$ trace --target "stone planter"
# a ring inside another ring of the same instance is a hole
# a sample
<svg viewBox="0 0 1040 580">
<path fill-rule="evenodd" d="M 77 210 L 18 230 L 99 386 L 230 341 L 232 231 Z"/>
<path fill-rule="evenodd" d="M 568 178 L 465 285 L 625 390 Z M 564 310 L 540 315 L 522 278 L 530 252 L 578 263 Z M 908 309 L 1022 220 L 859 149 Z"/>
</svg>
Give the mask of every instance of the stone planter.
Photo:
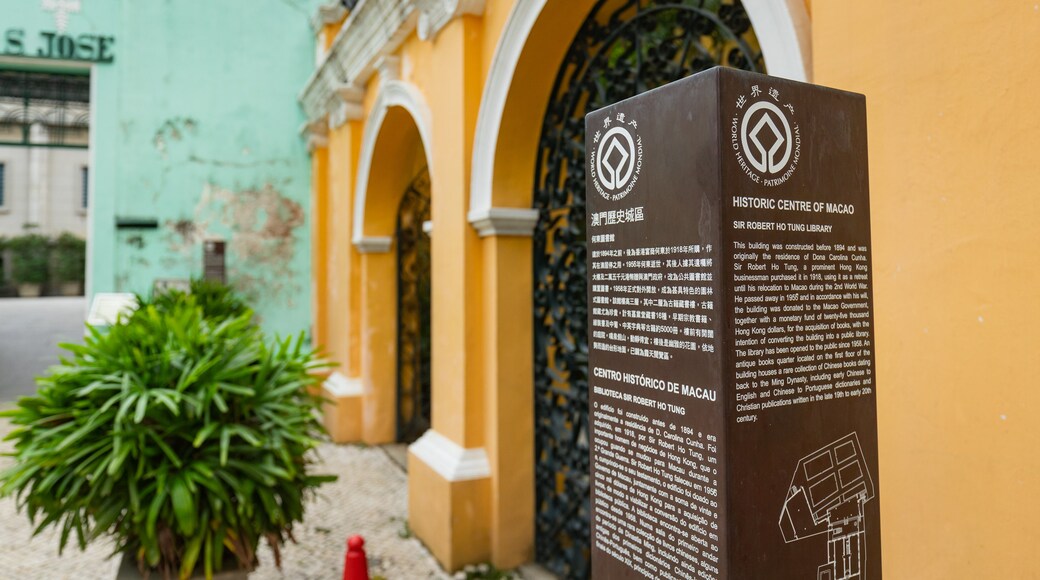
<svg viewBox="0 0 1040 580">
<path fill-rule="evenodd" d="M 137 568 L 135 560 L 133 556 L 128 554 L 121 555 L 121 563 L 116 575 L 115 580 L 143 580 L 144 577 Z M 224 571 L 214 573 L 213 580 L 248 580 L 249 571 L 243 570 L 231 569 L 233 564 L 230 562 L 226 562 Z M 205 575 L 200 565 L 189 580 L 205 580 Z M 161 578 L 161 575 L 153 572 L 151 579 Z"/>
<path fill-rule="evenodd" d="M 81 283 L 77 281 L 71 282 L 62 282 L 59 287 L 59 292 L 61 296 L 77 296 L 81 295 Z"/>
<path fill-rule="evenodd" d="M 42 284 L 24 283 L 18 283 L 18 293 L 19 297 L 33 298 L 41 296 Z"/>
</svg>

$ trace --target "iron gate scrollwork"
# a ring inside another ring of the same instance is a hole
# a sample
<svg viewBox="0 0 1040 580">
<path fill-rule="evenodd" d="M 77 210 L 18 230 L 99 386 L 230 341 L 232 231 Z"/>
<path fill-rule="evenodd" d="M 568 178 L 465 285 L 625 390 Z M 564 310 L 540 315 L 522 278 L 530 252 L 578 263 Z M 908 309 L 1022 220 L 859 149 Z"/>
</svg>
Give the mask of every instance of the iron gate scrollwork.
<svg viewBox="0 0 1040 580">
<path fill-rule="evenodd" d="M 575 37 L 558 72 L 543 122 L 535 178 L 534 207 L 541 212 L 534 236 L 535 394 L 536 428 L 536 560 L 567 579 L 589 577 L 589 469 L 585 196 L 585 113 L 717 65 L 760 71 L 765 68 L 749 18 L 738 0 L 661 1 L 655 0 L 602 0 L 595 5 Z"/>
<path fill-rule="evenodd" d="M 428 171 L 424 169 L 409 185 L 400 203 L 396 228 L 398 281 L 397 386 L 397 410 L 396 433 L 397 441 L 412 442 L 424 433 L 430 426 L 431 396 L 431 376 L 430 372 L 431 350 L 430 309 L 431 287 L 430 240 L 422 225 L 430 219 L 430 180 Z"/>
</svg>

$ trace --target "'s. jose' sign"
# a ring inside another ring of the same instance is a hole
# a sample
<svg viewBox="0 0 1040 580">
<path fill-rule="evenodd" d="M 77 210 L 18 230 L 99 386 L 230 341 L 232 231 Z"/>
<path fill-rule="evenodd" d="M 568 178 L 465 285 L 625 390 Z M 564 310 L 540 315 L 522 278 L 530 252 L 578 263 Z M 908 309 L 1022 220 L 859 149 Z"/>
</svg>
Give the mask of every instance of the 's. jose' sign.
<svg viewBox="0 0 1040 580">
<path fill-rule="evenodd" d="M 115 40 L 114 36 L 90 34 L 69 35 L 53 31 L 41 31 L 35 36 L 27 34 L 25 30 L 20 28 L 6 29 L 0 43 L 0 55 L 11 57 L 23 57 L 108 63 L 114 60 L 113 47 Z"/>
</svg>

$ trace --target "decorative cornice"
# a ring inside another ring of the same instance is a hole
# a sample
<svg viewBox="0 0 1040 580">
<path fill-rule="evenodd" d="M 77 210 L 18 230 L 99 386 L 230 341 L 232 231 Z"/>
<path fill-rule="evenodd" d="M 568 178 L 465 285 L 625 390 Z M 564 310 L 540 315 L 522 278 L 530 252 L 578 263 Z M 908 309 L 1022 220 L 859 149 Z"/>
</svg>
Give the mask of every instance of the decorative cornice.
<svg viewBox="0 0 1040 580">
<path fill-rule="evenodd" d="M 326 123 L 318 122 L 307 122 L 302 125 L 300 132 L 301 136 L 305 139 L 308 153 L 312 152 L 317 148 L 328 147 L 328 127 Z"/>
<path fill-rule="evenodd" d="M 307 138 L 306 145 L 308 153 L 313 153 L 315 149 L 328 148 L 328 141 L 327 136 L 320 136 L 313 134 L 309 134 Z"/>
<path fill-rule="evenodd" d="M 338 102 L 335 108 L 328 113 L 328 125 L 333 128 L 336 128 L 348 121 L 361 120 L 364 116 L 364 109 L 363 104 L 364 90 L 352 84 L 338 84 L 333 90 Z"/>
<path fill-rule="evenodd" d="M 381 57 L 393 54 L 404 40 L 415 30 L 417 19 L 416 0 L 361 0 L 357 6 L 350 12 L 325 56 L 299 96 L 299 100 L 308 120 L 313 121 L 330 116 L 340 107 L 341 102 L 335 91 L 341 84 L 362 88 L 376 70 L 375 64 Z"/>
<path fill-rule="evenodd" d="M 384 83 L 401 80 L 401 58 L 395 55 L 387 55 L 379 58 L 374 64 L 380 76 L 380 81 Z"/>
<path fill-rule="evenodd" d="M 528 237 L 532 235 L 539 218 L 539 210 L 524 208 L 492 208 L 470 212 L 468 216 L 469 221 L 477 231 L 480 237 L 495 236 L 515 236 Z"/>
<path fill-rule="evenodd" d="M 485 7 L 485 0 L 415 0 L 420 12 L 418 23 L 418 37 L 423 40 L 434 40 L 439 32 L 454 18 L 464 15 L 482 15 Z"/>
<path fill-rule="evenodd" d="M 335 24 L 341 21 L 346 15 L 347 11 L 340 1 L 334 1 L 324 5 L 318 6 L 311 19 L 311 26 L 315 33 L 319 33 L 325 25 Z"/>
<path fill-rule="evenodd" d="M 353 104 L 360 106 L 364 97 L 364 90 L 356 85 L 352 84 L 340 83 L 333 90 L 342 102 Z"/>
<path fill-rule="evenodd" d="M 409 447 L 409 451 L 449 482 L 455 482 L 466 481 L 490 477 L 490 466 L 486 452 L 483 448 L 464 448 L 434 430 L 430 429 Z"/>
<path fill-rule="evenodd" d="M 347 16 L 331 46 L 299 95 L 299 100 L 308 120 L 314 121 L 331 116 L 341 105 L 333 93 L 342 83 L 362 88 L 376 71 L 382 57 L 393 55 L 408 36 L 419 27 L 419 38 L 431 41 L 452 19 L 464 15 L 483 15 L 486 0 L 361 0 Z"/>
<path fill-rule="evenodd" d="M 364 254 L 389 253 L 394 238 L 387 236 L 367 236 L 356 240 L 353 242 L 358 252 Z"/>
<path fill-rule="evenodd" d="M 320 122 L 326 119 L 337 110 L 342 102 L 336 89 L 343 84 L 339 79 L 343 76 L 335 68 L 334 63 L 330 63 L 326 57 L 322 66 L 315 71 L 305 90 L 308 99 L 304 100 L 301 94 L 301 104 L 304 109 L 308 123 Z"/>
</svg>

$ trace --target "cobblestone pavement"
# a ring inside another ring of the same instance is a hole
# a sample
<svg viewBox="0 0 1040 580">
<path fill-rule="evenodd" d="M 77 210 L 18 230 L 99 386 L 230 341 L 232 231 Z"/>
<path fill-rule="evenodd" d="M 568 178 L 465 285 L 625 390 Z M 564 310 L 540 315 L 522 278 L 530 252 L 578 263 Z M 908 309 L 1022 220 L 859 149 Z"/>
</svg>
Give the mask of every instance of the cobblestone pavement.
<svg viewBox="0 0 1040 580">
<path fill-rule="evenodd" d="M 272 552 L 262 543 L 259 551 L 260 567 L 249 576 L 253 580 L 339 580 L 342 576 L 346 538 L 354 533 L 364 535 L 371 575 L 396 580 L 447 578 L 429 552 L 409 533 L 407 525 L 407 477 L 381 448 L 325 444 L 320 449 L 319 473 L 337 474 L 340 479 L 321 488 L 319 496 L 311 501 L 303 524 L 294 531 L 298 543 L 285 546 L 282 552 L 282 571 L 275 569 Z M 0 580 L 113 579 L 118 565 L 117 559 L 106 559 L 112 548 L 109 542 L 98 542 L 82 552 L 73 544 L 59 558 L 57 551 L 59 532 L 51 529 L 32 539 L 32 528 L 25 513 L 17 513 L 13 498 L 0 499 Z M 0 434 L 5 435 L 11 428 L 5 420 L 0 425 Z M 11 465 L 11 458 L 2 457 L 0 469 Z M 0 451 L 11 451 L 10 442 L 2 442 Z"/>
</svg>

